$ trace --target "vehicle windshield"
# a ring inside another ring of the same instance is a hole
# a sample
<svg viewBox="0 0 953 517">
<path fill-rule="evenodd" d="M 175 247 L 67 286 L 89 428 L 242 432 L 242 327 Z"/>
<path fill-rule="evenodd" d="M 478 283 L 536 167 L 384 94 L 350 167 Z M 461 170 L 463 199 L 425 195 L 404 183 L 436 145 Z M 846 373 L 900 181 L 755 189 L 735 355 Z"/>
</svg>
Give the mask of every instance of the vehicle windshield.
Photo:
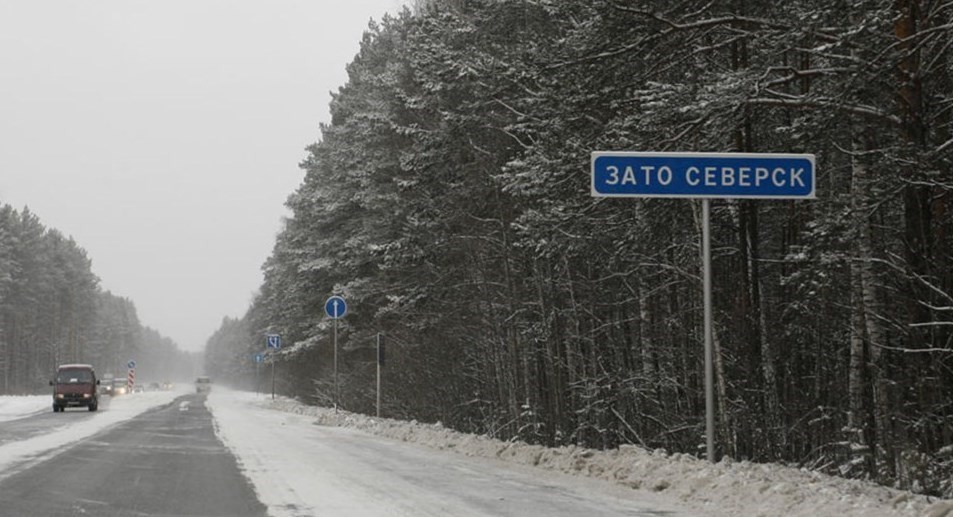
<svg viewBox="0 0 953 517">
<path fill-rule="evenodd" d="M 57 373 L 56 380 L 56 384 L 65 384 L 88 383 L 92 382 L 93 379 L 92 372 L 88 370 L 83 370 L 78 369 L 74 370 L 62 370 Z"/>
</svg>

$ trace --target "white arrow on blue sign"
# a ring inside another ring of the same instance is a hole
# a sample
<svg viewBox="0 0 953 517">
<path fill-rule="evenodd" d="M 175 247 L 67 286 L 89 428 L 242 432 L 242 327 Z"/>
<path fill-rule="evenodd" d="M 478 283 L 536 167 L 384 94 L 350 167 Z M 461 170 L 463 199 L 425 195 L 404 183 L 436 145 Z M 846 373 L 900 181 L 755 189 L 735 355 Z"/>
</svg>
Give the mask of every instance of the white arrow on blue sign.
<svg viewBox="0 0 953 517">
<path fill-rule="evenodd" d="M 347 305 L 343 297 L 335 295 L 328 298 L 325 305 L 325 311 L 328 317 L 335 319 L 343 317 L 347 310 Z"/>
<path fill-rule="evenodd" d="M 280 349 L 281 347 L 281 340 L 280 335 L 276 334 L 270 334 L 266 336 L 267 342 L 267 348 Z"/>
<path fill-rule="evenodd" d="M 129 360 L 127 364 L 128 369 L 135 369 L 136 367 L 136 362 L 133 360 Z"/>
<path fill-rule="evenodd" d="M 612 152 L 598 151 L 591 154 L 591 194 L 595 197 L 658 197 L 683 198 L 811 199 L 815 197 L 815 160 L 813 154 L 709 153 Z"/>
<path fill-rule="evenodd" d="M 264 355 L 260 353 L 258 353 L 254 355 L 254 361 L 257 363 L 262 363 L 264 359 Z"/>
</svg>

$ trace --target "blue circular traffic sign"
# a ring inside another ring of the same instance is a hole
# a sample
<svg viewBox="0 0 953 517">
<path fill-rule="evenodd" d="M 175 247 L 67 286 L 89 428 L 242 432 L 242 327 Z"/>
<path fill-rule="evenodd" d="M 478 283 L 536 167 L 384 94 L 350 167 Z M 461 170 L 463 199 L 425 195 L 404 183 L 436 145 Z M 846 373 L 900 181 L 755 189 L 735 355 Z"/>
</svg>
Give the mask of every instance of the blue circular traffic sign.
<svg viewBox="0 0 953 517">
<path fill-rule="evenodd" d="M 136 362 L 133 360 L 129 360 L 127 364 L 128 369 L 134 369 L 136 366 Z"/>
<path fill-rule="evenodd" d="M 335 295 L 327 299 L 325 306 L 325 311 L 328 317 L 335 319 L 343 317 L 347 310 L 347 305 L 343 297 Z"/>
</svg>

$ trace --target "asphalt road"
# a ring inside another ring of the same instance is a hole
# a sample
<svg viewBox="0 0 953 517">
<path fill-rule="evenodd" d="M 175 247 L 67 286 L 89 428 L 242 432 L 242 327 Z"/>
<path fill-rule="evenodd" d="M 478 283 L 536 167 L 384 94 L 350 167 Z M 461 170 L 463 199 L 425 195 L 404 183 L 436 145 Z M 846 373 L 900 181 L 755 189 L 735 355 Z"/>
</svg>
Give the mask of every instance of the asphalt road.
<svg viewBox="0 0 953 517">
<path fill-rule="evenodd" d="M 61 454 L 0 481 L 0 517 L 67 516 L 266 516 L 266 509 L 258 500 L 253 489 L 239 470 L 234 457 L 215 436 L 211 416 L 202 402 L 203 395 L 184 395 L 168 405 L 159 407 L 73 445 Z M 89 418 L 87 414 L 55 414 L 41 414 L 6 425 L 0 439 L 18 439 L 38 433 L 57 420 L 49 417 Z"/>
<path fill-rule="evenodd" d="M 63 426 L 67 421 L 62 415 L 52 412 L 52 404 L 48 411 L 25 418 L 3 422 L 0 426 L 0 445 L 14 441 L 23 440 L 31 437 L 49 432 L 53 429 Z M 67 408 L 66 412 L 70 413 L 68 422 L 73 423 L 89 419 L 95 415 L 86 408 Z M 99 409 L 102 410 L 108 407 L 109 397 L 101 397 Z M 4 515 L 0 511 L 0 516 Z"/>
</svg>

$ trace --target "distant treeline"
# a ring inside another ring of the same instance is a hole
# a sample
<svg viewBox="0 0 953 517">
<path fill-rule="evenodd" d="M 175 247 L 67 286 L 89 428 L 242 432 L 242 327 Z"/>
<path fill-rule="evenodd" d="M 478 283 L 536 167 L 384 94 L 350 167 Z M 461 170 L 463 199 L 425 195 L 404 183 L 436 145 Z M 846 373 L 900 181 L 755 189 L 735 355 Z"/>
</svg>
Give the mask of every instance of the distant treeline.
<svg viewBox="0 0 953 517">
<path fill-rule="evenodd" d="M 251 381 L 266 332 L 280 333 L 286 345 L 276 359 L 280 391 L 318 403 L 333 404 L 331 328 L 322 306 L 331 293 L 345 295 L 351 308 L 339 329 L 340 405 L 353 411 L 374 412 L 375 334 L 385 334 L 384 416 L 442 422 L 457 429 L 538 443 L 612 448 L 627 443 L 704 454 L 704 387 L 698 203 L 680 200 L 601 200 L 590 197 L 590 152 L 599 150 L 815 153 L 819 175 L 816 201 L 713 201 L 713 246 L 718 454 L 759 461 L 780 461 L 953 497 L 953 3 L 922 0 L 745 2 L 734 0 L 664 2 L 633 0 L 435 0 L 371 26 L 331 106 L 332 118 L 302 164 L 307 177 L 287 202 L 292 212 L 266 264 L 260 293 L 242 320 L 227 320 L 205 351 L 217 374 Z"/>
<path fill-rule="evenodd" d="M 136 359 L 138 379 L 153 379 L 158 382 L 171 378 L 189 378 L 197 357 L 179 350 L 174 342 L 155 331 L 140 324 L 133 302 L 102 290 L 85 251 L 71 238 L 65 238 L 58 230 L 46 228 L 28 208 L 18 211 L 6 204 L 0 207 L 0 395 L 45 392 L 58 364 L 79 362 L 93 364 L 99 374 L 108 373 L 125 376 L 127 360 Z"/>
</svg>

